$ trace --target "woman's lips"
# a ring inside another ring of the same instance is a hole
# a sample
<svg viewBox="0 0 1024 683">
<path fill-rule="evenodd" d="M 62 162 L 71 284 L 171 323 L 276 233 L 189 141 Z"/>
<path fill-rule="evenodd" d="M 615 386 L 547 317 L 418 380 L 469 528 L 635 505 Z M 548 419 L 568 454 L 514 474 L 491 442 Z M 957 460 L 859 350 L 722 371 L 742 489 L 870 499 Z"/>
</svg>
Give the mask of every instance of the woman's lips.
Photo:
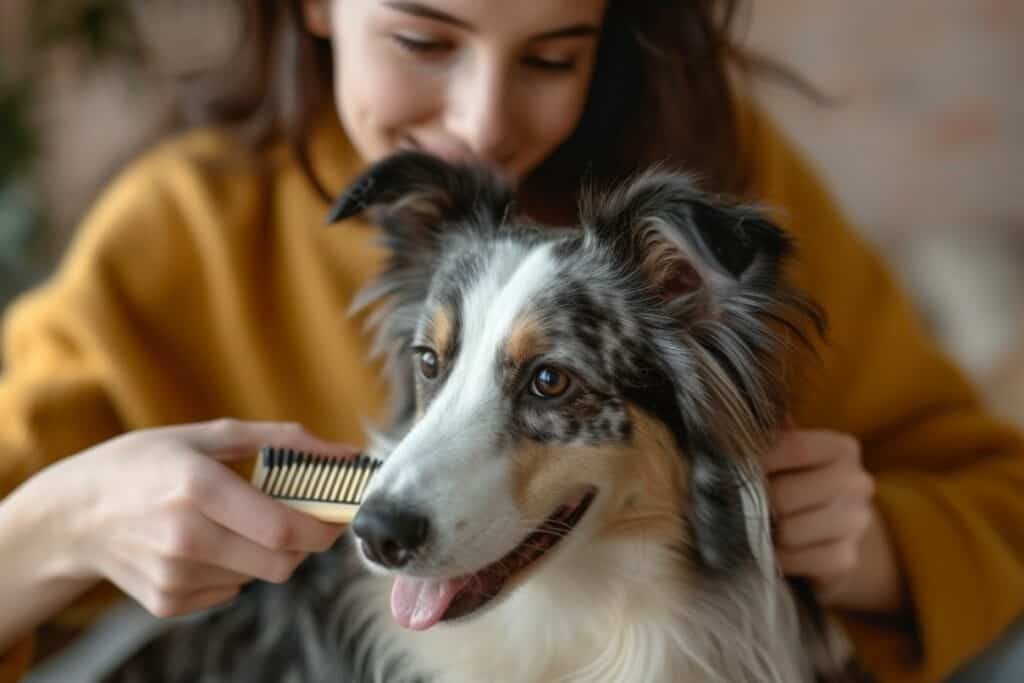
<svg viewBox="0 0 1024 683">
<path fill-rule="evenodd" d="M 466 148 L 415 137 L 409 134 L 404 134 L 399 140 L 397 149 L 401 151 L 421 151 L 441 159 L 451 164 L 477 164 L 490 167 L 512 187 L 518 186 L 520 173 L 512 167 L 511 163 L 500 163 L 485 161 Z"/>
<path fill-rule="evenodd" d="M 472 152 L 467 149 L 448 144 L 428 141 L 424 142 L 408 134 L 401 139 L 399 149 L 411 149 L 425 152 L 442 159 L 451 164 L 463 164 L 478 163 L 479 159 Z"/>
<path fill-rule="evenodd" d="M 407 148 L 407 150 L 417 150 L 434 156 L 451 164 L 479 164 L 483 161 L 464 145 L 435 140 L 418 138 L 406 133 L 398 143 L 398 148 Z"/>
</svg>

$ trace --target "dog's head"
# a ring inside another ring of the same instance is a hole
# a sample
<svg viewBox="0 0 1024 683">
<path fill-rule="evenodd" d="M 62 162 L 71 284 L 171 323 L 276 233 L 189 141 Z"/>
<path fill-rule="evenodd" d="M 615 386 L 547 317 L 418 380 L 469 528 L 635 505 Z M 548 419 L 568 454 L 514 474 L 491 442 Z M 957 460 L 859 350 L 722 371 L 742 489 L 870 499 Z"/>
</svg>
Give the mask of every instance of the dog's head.
<svg viewBox="0 0 1024 683">
<path fill-rule="evenodd" d="M 397 574 L 391 605 L 400 623 L 417 629 L 469 614 L 527 576 L 579 548 L 641 536 L 677 548 L 698 574 L 711 577 L 763 560 L 765 534 L 750 525 L 766 517 L 755 462 L 780 417 L 783 396 L 772 363 L 789 331 L 800 336 L 791 313 L 815 314 L 814 308 L 784 285 L 779 271 L 792 246 L 784 234 L 755 210 L 710 201 L 682 174 L 655 171 L 641 176 L 613 192 L 584 202 L 578 229 L 546 230 L 517 216 L 510 192 L 494 177 L 479 169 L 453 166 L 419 153 L 404 153 L 374 164 L 343 193 L 329 216 L 331 223 L 369 209 L 391 252 L 384 274 L 364 292 L 363 303 L 377 303 L 378 346 L 390 355 L 398 391 L 411 386 L 404 408 L 412 424 L 388 457 L 353 525 L 369 564 Z"/>
</svg>

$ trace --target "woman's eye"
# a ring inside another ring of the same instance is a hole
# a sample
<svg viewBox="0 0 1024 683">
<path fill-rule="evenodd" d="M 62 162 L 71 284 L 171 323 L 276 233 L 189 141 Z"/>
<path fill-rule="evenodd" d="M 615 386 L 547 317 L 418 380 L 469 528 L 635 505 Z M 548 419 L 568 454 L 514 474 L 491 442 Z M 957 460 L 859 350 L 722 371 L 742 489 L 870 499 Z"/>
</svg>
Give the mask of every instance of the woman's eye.
<svg viewBox="0 0 1024 683">
<path fill-rule="evenodd" d="M 418 351 L 419 367 L 421 375 L 426 379 L 431 380 L 437 377 L 439 369 L 439 365 L 437 355 L 433 351 L 426 349 Z"/>
<path fill-rule="evenodd" d="M 418 36 L 414 36 L 405 34 L 394 34 L 392 37 L 402 48 L 410 52 L 431 54 L 444 52 L 449 46 L 448 43 Z"/>
<path fill-rule="evenodd" d="M 572 72 L 576 67 L 576 61 L 572 59 L 558 59 L 538 57 L 528 57 L 523 61 L 527 65 L 544 71 L 561 72 Z"/>
<path fill-rule="evenodd" d="M 550 366 L 543 366 L 536 371 L 530 386 L 531 393 L 540 398 L 555 398 L 563 395 L 568 389 L 570 385 L 570 380 L 567 374 L 557 369 Z"/>
</svg>

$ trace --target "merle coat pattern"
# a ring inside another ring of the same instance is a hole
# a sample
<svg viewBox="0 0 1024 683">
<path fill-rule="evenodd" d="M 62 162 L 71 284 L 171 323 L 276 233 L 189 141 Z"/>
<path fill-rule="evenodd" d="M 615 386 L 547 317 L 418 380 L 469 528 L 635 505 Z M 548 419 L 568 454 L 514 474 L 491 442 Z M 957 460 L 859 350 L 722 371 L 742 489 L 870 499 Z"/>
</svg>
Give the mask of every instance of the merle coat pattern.
<svg viewBox="0 0 1024 683">
<path fill-rule="evenodd" d="M 651 420 L 666 431 L 683 480 L 685 500 L 672 501 L 676 537 L 663 542 L 688 591 L 701 596 L 700 606 L 687 606 L 687 596 L 660 595 L 662 602 L 679 601 L 664 625 L 692 651 L 649 664 L 648 680 L 672 680 L 690 670 L 694 681 L 859 681 L 841 638 L 802 583 L 779 581 L 772 558 L 766 501 L 757 461 L 783 416 L 786 396 L 778 359 L 794 344 L 810 345 L 808 335 L 823 334 L 822 315 L 810 301 L 787 285 L 781 273 L 794 245 L 763 213 L 702 195 L 686 175 L 657 169 L 582 201 L 579 226 L 563 229 L 544 228 L 517 214 L 511 190 L 483 170 L 448 165 L 422 154 L 404 153 L 373 165 L 343 193 L 329 215 L 329 223 L 369 210 L 391 254 L 382 275 L 362 292 L 354 307 L 374 307 L 375 352 L 386 355 L 395 400 L 393 427 L 378 438 L 377 454 L 390 458 L 440 413 L 457 422 L 450 409 L 431 407 L 448 400 L 474 347 L 484 281 L 495 281 L 493 292 L 504 292 L 516 277 L 543 276 L 545 282 L 517 300 L 515 328 L 542 349 L 545 363 L 569 369 L 573 386 L 555 401 L 535 400 L 523 387 L 536 373 L 530 356 L 502 344 L 481 354 L 490 391 L 471 418 L 484 425 L 488 451 L 512 458 L 522 449 L 628 449 Z M 381 624 L 389 617 L 366 603 L 382 598 L 349 533 L 331 551 L 309 559 L 286 585 L 251 583 L 235 603 L 173 630 L 145 647 L 108 681 L 443 681 L 444 660 L 430 663 Z M 436 366 L 427 378 L 420 367 L 427 342 Z M 504 598 L 491 611 L 516 609 L 515 598 Z M 424 552 L 423 571 L 437 568 Z M 472 617 L 457 627 L 473 629 Z M 664 671 L 675 660 L 679 671 Z"/>
</svg>

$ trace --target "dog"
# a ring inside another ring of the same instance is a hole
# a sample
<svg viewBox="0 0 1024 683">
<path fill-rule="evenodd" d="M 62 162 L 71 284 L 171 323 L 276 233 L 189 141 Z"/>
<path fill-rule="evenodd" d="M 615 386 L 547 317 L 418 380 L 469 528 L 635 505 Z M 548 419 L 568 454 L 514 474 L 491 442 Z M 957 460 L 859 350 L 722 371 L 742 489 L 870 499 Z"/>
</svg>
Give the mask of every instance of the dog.
<svg viewBox="0 0 1024 683">
<path fill-rule="evenodd" d="M 579 226 L 545 228 L 518 214 L 513 190 L 492 173 L 410 151 L 374 163 L 342 193 L 327 219 L 332 224 L 366 212 L 380 228 L 389 257 L 381 275 L 362 292 L 354 307 L 374 310 L 370 320 L 394 390 L 394 426 L 374 439 L 373 453 L 384 460 L 354 521 L 334 549 L 309 559 L 286 585 L 253 583 L 234 604 L 152 642 L 110 680 L 234 680 L 477 683 L 484 681 L 799 683 L 861 680 L 844 637 L 818 606 L 806 584 L 782 578 L 774 559 L 765 481 L 758 465 L 785 413 L 786 393 L 781 357 L 825 334 L 825 319 L 813 301 L 787 284 L 782 273 L 795 245 L 761 210 L 705 196 L 687 174 L 657 168 L 581 201 Z"/>
</svg>

